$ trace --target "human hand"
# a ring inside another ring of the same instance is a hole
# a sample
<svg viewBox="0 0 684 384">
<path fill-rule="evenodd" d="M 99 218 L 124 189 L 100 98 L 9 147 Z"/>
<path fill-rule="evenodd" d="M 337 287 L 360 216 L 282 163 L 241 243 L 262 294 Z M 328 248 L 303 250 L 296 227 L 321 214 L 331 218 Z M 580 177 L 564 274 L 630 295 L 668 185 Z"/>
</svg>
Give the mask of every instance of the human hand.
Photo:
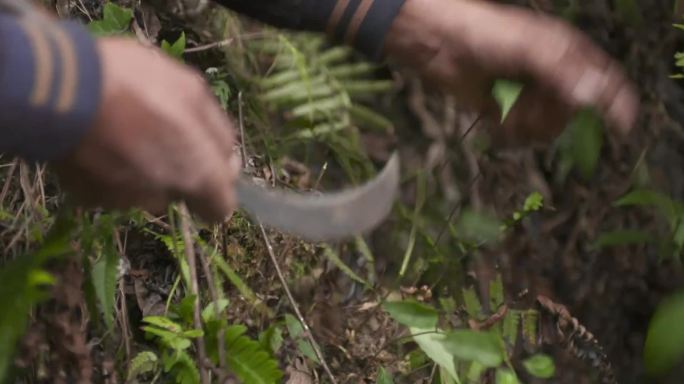
<svg viewBox="0 0 684 384">
<path fill-rule="evenodd" d="M 638 97 L 632 85 L 618 64 L 581 32 L 559 20 L 517 7 L 485 1 L 465 0 L 407 0 L 391 28 L 386 40 L 385 53 L 418 70 L 423 77 L 455 94 L 460 101 L 478 111 L 495 118 L 499 117 L 499 109 L 491 93 L 494 81 L 503 78 L 523 81 L 526 86 L 495 137 L 509 144 L 547 142 L 557 136 L 579 108 L 590 107 L 601 113 L 610 127 L 620 134 L 627 134 L 633 126 L 638 110 Z"/>
<path fill-rule="evenodd" d="M 235 134 L 232 124 L 199 74 L 157 51 L 146 48 L 131 40 L 118 38 L 106 38 L 97 41 L 102 68 L 102 100 L 93 126 L 73 153 L 54 165 L 66 190 L 74 194 L 78 201 L 87 206 L 98 206 L 112 209 L 141 208 L 161 214 L 172 201 L 182 200 L 205 220 L 216 222 L 228 218 L 234 208 L 235 198 L 232 186 L 240 168 L 240 161 L 233 151 Z"/>
</svg>

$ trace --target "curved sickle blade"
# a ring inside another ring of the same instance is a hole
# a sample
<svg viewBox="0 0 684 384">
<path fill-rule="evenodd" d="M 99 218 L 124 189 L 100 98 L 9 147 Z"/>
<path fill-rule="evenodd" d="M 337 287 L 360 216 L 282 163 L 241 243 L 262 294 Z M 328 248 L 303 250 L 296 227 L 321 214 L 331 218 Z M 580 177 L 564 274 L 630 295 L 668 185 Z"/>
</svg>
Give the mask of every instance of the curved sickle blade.
<svg viewBox="0 0 684 384">
<path fill-rule="evenodd" d="M 306 194 L 267 189 L 255 185 L 241 178 L 236 185 L 239 204 L 243 209 L 269 227 L 312 241 L 324 241 L 339 240 L 368 231 L 378 225 L 391 211 L 399 186 L 399 158 L 394 153 L 383 170 L 375 179 L 360 187 L 330 194 Z"/>
</svg>

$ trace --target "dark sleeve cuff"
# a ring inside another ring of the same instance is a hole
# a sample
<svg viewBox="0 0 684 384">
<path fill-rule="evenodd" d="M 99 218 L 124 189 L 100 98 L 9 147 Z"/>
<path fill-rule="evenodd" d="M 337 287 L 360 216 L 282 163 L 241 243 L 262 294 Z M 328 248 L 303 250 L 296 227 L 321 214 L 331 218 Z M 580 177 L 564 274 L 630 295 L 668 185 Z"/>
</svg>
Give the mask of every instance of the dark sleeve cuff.
<svg viewBox="0 0 684 384">
<path fill-rule="evenodd" d="M 326 22 L 326 33 L 336 42 L 343 42 L 354 47 L 371 59 L 376 61 L 382 59 L 385 37 L 403 5 L 405 0 L 324 0 L 335 4 Z"/>
<path fill-rule="evenodd" d="M 61 22 L 50 25 L 40 25 L 7 15 L 0 15 L 0 125 L 0 153 L 20 156 L 31 161 L 43 161 L 59 159 L 75 148 L 91 124 L 100 102 L 101 78 L 99 59 L 93 39 L 85 28 L 74 22 Z"/>
<path fill-rule="evenodd" d="M 278 27 L 301 30 L 324 32 L 335 42 L 348 44 L 353 46 L 370 58 L 376 60 L 381 59 L 385 36 L 403 4 L 405 0 L 216 0 L 221 4 L 246 15 Z"/>
</svg>

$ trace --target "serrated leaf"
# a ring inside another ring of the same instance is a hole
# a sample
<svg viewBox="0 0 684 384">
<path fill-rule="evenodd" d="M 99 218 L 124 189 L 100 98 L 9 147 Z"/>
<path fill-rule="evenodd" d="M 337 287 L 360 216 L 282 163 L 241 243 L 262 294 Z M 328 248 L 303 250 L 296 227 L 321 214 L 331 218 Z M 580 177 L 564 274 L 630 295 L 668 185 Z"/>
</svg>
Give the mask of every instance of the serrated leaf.
<svg viewBox="0 0 684 384">
<path fill-rule="evenodd" d="M 681 326 L 684 321 L 684 293 L 679 293 L 664 300 L 658 307 L 649 325 L 644 350 L 644 361 L 647 371 L 653 375 L 661 375 L 666 373 L 684 359 L 684 328 Z"/>
<path fill-rule="evenodd" d="M 498 336 L 492 333 L 486 332 L 479 332 L 468 330 L 456 330 L 447 333 L 444 341 L 446 349 L 455 357 L 461 360 L 478 362 L 486 367 L 498 367 L 503 361 L 503 351 L 501 347 L 501 342 Z"/>
<path fill-rule="evenodd" d="M 93 266 L 91 272 L 91 277 L 94 289 L 106 324 L 110 331 L 113 327 L 113 317 L 116 298 L 116 289 L 118 270 L 120 258 L 117 251 L 113 248 L 113 243 L 105 244 L 105 248 L 99 260 Z"/>
<path fill-rule="evenodd" d="M 161 50 L 173 57 L 178 59 L 182 59 L 186 46 L 186 37 L 184 32 L 181 32 L 181 34 L 177 40 L 172 44 L 165 40 L 162 41 L 161 46 Z"/>
<path fill-rule="evenodd" d="M 90 22 L 88 26 L 91 33 L 97 36 L 106 36 L 120 34 L 127 31 L 133 18 L 133 11 L 127 8 L 121 7 L 111 2 L 107 2 L 104 6 L 102 19 Z"/>
<path fill-rule="evenodd" d="M 527 371 L 529 373 L 533 376 L 544 379 L 548 379 L 554 376 L 555 372 L 555 365 L 553 359 L 546 355 L 541 354 L 537 354 L 523 361 L 523 365 Z"/>
<path fill-rule="evenodd" d="M 380 367 L 377 377 L 376 382 L 376 384 L 394 384 L 394 380 L 393 378 L 387 371 L 384 367 Z"/>
<path fill-rule="evenodd" d="M 129 367 L 127 376 L 127 380 L 130 381 L 141 375 L 153 372 L 157 370 L 159 360 L 157 356 L 154 352 L 148 351 L 142 351 L 137 354 L 131 361 Z"/>
<path fill-rule="evenodd" d="M 384 310 L 388 312 L 393 319 L 402 324 L 409 327 L 425 329 L 435 328 L 437 326 L 438 318 L 438 313 L 434 308 L 425 304 L 414 301 L 400 301 L 396 302 L 387 302 L 383 304 Z"/>
<path fill-rule="evenodd" d="M 521 313 L 523 336 L 528 343 L 533 346 L 537 346 L 538 332 L 537 333 L 538 326 L 538 318 L 539 314 L 535 311 L 529 310 Z"/>
<path fill-rule="evenodd" d="M 505 80 L 497 80 L 492 90 L 492 94 L 501 109 L 501 123 L 504 122 L 508 114 L 517 100 L 522 90 L 523 86 L 521 83 Z"/>
<path fill-rule="evenodd" d="M 515 311 L 509 311 L 507 315 L 503 318 L 502 332 L 502 336 L 510 346 L 514 347 L 517 341 L 518 334 L 519 332 L 520 316 L 519 312 Z"/>
<path fill-rule="evenodd" d="M 528 213 L 537 211 L 543 208 L 544 203 L 544 199 L 542 194 L 535 191 L 529 195 L 526 199 L 524 203 L 523 210 Z"/>
</svg>

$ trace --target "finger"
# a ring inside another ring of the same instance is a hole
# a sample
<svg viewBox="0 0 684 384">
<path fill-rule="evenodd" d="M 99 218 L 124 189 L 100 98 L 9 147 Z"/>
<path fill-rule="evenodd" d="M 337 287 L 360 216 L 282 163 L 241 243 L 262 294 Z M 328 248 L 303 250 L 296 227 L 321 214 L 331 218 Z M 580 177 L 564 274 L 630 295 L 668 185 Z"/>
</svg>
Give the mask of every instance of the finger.
<svg viewBox="0 0 684 384">
<path fill-rule="evenodd" d="M 239 159 L 235 156 L 231 157 L 230 162 L 226 163 L 221 156 L 217 153 L 214 158 L 209 172 L 199 182 L 192 191 L 185 193 L 183 197 L 191 211 L 199 215 L 203 220 L 213 223 L 218 223 L 229 219 L 235 209 L 236 199 L 235 192 L 233 186 L 235 179 L 235 175 L 229 170 L 239 168 Z"/>
<path fill-rule="evenodd" d="M 638 99 L 635 91 L 620 65 L 606 54 L 585 36 L 579 32 L 554 22 L 556 26 L 540 29 L 549 23 L 542 23 L 538 32 L 527 41 L 538 49 L 528 49 L 522 57 L 533 79 L 538 86 L 549 89 L 558 95 L 559 99 L 573 108 L 590 107 L 594 108 L 606 118 L 608 125 L 621 134 L 627 134 L 633 126 L 638 110 Z M 545 50 L 548 54 L 541 54 Z"/>
</svg>

